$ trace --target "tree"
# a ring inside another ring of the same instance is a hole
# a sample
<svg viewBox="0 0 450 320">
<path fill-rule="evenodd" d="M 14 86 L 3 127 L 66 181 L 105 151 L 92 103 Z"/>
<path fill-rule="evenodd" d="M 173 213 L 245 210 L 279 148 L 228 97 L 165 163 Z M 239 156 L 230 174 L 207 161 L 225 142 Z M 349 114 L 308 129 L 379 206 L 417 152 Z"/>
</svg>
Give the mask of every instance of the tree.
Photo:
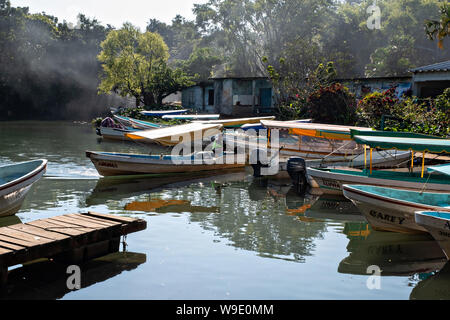
<svg viewBox="0 0 450 320">
<path fill-rule="evenodd" d="M 215 55 L 212 48 L 196 48 L 192 54 L 190 55 L 189 59 L 180 63 L 182 69 L 189 75 L 194 76 L 197 81 L 205 81 L 209 79 L 212 75 L 212 71 L 215 65 L 220 65 L 223 61 L 223 59 L 217 55 Z"/>
<path fill-rule="evenodd" d="M 102 50 L 98 57 L 99 61 L 102 63 L 104 74 L 101 82 L 99 86 L 99 92 L 104 93 L 114 92 L 124 97 L 129 96 L 135 97 L 137 104 L 143 103 L 146 106 L 153 106 L 156 104 L 161 104 L 163 98 L 175 92 L 183 87 L 191 84 L 188 77 L 180 70 L 171 70 L 167 63 L 169 56 L 168 48 L 163 39 L 159 34 L 148 32 L 142 33 L 135 27 L 129 23 L 125 23 L 122 29 L 111 31 L 101 45 Z"/>
<path fill-rule="evenodd" d="M 443 49 L 443 42 L 445 37 L 449 36 L 450 32 L 450 4 L 446 3 L 443 3 L 440 9 L 441 13 L 440 20 L 427 20 L 425 24 L 426 29 L 426 33 L 431 40 L 434 40 L 437 36 L 438 42 L 438 47 Z"/>
</svg>

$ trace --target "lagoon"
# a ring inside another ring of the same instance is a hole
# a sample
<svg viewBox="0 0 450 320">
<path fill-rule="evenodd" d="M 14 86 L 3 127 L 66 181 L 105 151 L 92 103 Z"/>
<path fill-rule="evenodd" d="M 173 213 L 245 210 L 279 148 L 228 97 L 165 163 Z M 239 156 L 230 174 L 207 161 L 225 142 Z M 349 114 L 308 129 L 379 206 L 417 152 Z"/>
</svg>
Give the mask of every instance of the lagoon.
<svg viewBox="0 0 450 320">
<path fill-rule="evenodd" d="M 31 221 L 63 214 L 93 211 L 141 218 L 147 220 L 147 230 L 126 237 L 126 252 L 86 265 L 81 290 L 73 291 L 64 289 L 64 272 L 48 268 L 30 268 L 9 285 L 8 292 L 1 295 L 1 299 L 41 298 L 50 299 L 87 300 L 91 299 L 228 300 L 377 299 L 397 300 L 450 298 L 450 271 L 444 255 L 435 241 L 429 235 L 406 235 L 373 231 L 356 208 L 344 198 L 312 195 L 298 196 L 290 186 L 290 181 L 253 178 L 250 170 L 167 177 L 122 179 L 100 177 L 89 159 L 85 157 L 85 151 L 168 153 L 166 148 L 142 146 L 129 142 L 107 142 L 96 136 L 94 128 L 87 123 L 33 121 L 29 122 L 0 122 L 0 164 L 43 158 L 50 160 L 45 177 L 34 185 L 17 215 L 0 221 L 0 225 Z M 382 271 L 379 289 L 370 290 L 367 285 L 371 275 L 366 270 L 373 265 L 379 266 Z"/>
</svg>

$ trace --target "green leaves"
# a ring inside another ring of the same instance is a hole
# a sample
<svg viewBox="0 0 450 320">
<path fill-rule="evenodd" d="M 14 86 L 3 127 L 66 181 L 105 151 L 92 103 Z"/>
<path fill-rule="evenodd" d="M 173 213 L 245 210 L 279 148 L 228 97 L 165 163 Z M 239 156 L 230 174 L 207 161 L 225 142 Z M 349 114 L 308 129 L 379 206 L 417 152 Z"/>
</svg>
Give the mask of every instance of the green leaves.
<svg viewBox="0 0 450 320">
<path fill-rule="evenodd" d="M 122 29 L 111 31 L 101 45 L 102 50 L 98 57 L 102 65 L 104 73 L 99 88 L 99 93 L 107 93 L 114 92 L 124 97 L 129 96 L 135 97 L 137 101 L 142 103 L 146 106 L 161 105 L 163 98 L 183 88 L 192 84 L 189 77 L 180 69 L 172 69 L 168 66 L 169 50 L 163 39 L 159 34 L 150 32 L 141 33 L 137 28 L 127 22 Z"/>
</svg>

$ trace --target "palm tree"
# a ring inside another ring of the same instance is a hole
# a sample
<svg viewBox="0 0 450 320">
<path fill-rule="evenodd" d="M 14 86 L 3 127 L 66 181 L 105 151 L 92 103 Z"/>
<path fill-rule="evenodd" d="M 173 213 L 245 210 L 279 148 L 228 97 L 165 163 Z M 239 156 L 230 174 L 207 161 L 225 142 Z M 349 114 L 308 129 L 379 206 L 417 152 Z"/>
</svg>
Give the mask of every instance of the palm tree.
<svg viewBox="0 0 450 320">
<path fill-rule="evenodd" d="M 449 36 L 450 30 L 450 4 L 444 2 L 441 6 L 441 16 L 439 21 L 433 20 L 427 20 L 425 23 L 426 32 L 429 38 L 433 41 L 437 36 L 439 48 L 443 49 L 443 43 L 445 36 Z"/>
</svg>

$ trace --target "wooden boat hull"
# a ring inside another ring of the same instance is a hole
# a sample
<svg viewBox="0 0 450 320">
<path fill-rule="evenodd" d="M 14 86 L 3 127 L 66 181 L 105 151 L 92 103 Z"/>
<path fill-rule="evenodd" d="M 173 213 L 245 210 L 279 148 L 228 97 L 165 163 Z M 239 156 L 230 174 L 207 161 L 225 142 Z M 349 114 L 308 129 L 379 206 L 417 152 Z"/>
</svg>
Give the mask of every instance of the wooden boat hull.
<svg viewBox="0 0 450 320">
<path fill-rule="evenodd" d="M 450 213 L 438 212 L 416 212 L 415 216 L 415 220 L 417 224 L 425 228 L 433 237 L 438 243 L 446 255 L 447 259 L 450 259 Z"/>
<path fill-rule="evenodd" d="M 425 228 L 417 224 L 415 220 L 415 211 L 439 211 L 450 212 L 450 208 L 441 207 L 440 204 L 434 204 L 429 199 L 439 198 L 444 202 L 450 202 L 450 194 L 424 193 L 414 191 L 402 190 L 387 188 L 357 185 L 343 185 L 344 196 L 353 202 L 364 215 L 373 229 L 378 230 L 407 233 L 413 233 L 428 232 Z M 411 196 L 415 198 L 415 201 L 410 200 Z"/>
<path fill-rule="evenodd" d="M 19 211 L 32 185 L 42 177 L 46 171 L 47 164 L 47 160 L 37 160 L 8 166 L 0 167 L 0 181 L 5 178 L 10 181 L 0 185 L 0 217 L 9 216 L 13 215 Z M 8 179 L 11 176 L 17 177 L 14 179 Z M 24 172 L 20 173 L 22 169 Z"/>
<path fill-rule="evenodd" d="M 175 163 L 165 157 L 127 154 L 121 154 L 94 152 L 87 151 L 86 155 L 93 163 L 100 175 L 105 176 L 131 175 L 144 174 L 186 173 L 190 172 L 211 171 L 235 168 L 244 168 L 246 164 L 222 164 L 215 160 L 211 165 L 201 161 L 200 162 L 188 161 L 191 163 Z"/>
<path fill-rule="evenodd" d="M 307 173 L 308 181 L 312 187 L 319 188 L 323 193 L 330 194 L 342 194 L 343 190 L 343 185 L 349 185 L 353 184 L 360 185 L 368 185 L 389 187 L 414 190 L 421 190 L 426 187 L 426 190 L 436 192 L 450 192 L 450 183 L 445 183 L 445 179 L 440 179 L 436 180 L 431 178 L 427 181 L 427 178 L 421 179 L 414 177 L 408 178 L 405 174 L 397 173 L 398 178 L 396 179 L 396 172 L 390 171 L 391 178 L 388 178 L 387 174 L 378 176 L 375 174 L 371 176 L 368 174 L 357 174 L 357 171 L 347 170 L 337 170 L 314 168 L 307 167 Z"/>
</svg>

